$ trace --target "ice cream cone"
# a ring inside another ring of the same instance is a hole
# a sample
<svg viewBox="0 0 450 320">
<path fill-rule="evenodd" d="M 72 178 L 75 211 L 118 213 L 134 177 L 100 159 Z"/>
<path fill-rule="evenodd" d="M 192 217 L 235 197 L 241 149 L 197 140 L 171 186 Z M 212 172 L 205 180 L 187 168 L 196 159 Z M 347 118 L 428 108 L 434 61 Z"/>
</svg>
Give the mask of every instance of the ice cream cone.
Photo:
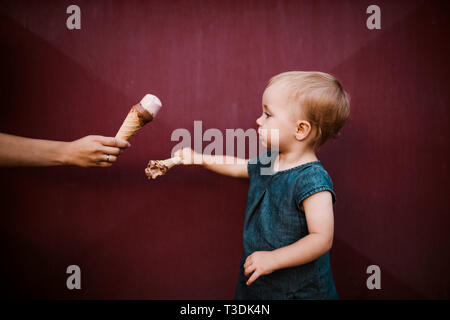
<svg viewBox="0 0 450 320">
<path fill-rule="evenodd" d="M 155 96 L 148 94 L 141 100 L 141 102 L 133 106 L 129 112 L 122 125 L 116 135 L 116 139 L 117 138 L 128 140 L 147 123 L 153 120 L 162 105 L 159 99 Z"/>
<path fill-rule="evenodd" d="M 182 160 L 180 157 L 174 157 L 164 160 L 150 160 L 145 171 L 146 174 L 149 179 L 154 179 L 159 176 L 164 174 L 170 169 L 174 166 L 180 164 Z"/>
</svg>

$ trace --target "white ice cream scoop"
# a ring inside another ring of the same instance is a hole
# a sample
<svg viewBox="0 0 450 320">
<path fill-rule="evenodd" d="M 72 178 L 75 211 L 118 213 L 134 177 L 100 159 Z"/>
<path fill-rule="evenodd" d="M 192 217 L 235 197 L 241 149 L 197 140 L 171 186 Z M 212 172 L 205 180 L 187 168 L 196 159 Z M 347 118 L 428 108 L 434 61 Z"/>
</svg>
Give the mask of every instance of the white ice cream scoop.
<svg viewBox="0 0 450 320">
<path fill-rule="evenodd" d="M 150 94 L 146 94 L 140 102 L 132 107 L 119 130 L 116 135 L 116 137 L 121 139 L 128 140 L 139 130 L 147 123 L 153 120 L 158 112 L 162 106 L 161 100 L 154 95 Z"/>
<path fill-rule="evenodd" d="M 141 106 L 147 110 L 149 112 L 155 117 L 158 112 L 162 106 L 162 104 L 159 98 L 154 95 L 150 94 L 146 94 L 140 102 Z"/>
</svg>

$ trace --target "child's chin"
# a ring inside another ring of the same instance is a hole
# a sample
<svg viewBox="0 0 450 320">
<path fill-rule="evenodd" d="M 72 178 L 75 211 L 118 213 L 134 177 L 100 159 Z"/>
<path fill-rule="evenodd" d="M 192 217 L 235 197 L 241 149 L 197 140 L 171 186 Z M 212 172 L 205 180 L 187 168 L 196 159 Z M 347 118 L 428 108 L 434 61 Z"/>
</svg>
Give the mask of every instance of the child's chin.
<svg viewBox="0 0 450 320">
<path fill-rule="evenodd" d="M 261 144 L 264 148 L 269 149 L 270 149 L 270 142 L 269 144 L 266 140 L 262 139 L 261 140 Z"/>
<path fill-rule="evenodd" d="M 260 136 L 259 139 L 261 145 L 266 149 L 270 149 L 272 146 L 272 145 L 269 140 L 268 142 L 264 137 Z"/>
<path fill-rule="evenodd" d="M 265 147 L 267 148 L 267 143 L 265 139 L 260 136 L 259 139 L 260 144 Z"/>
</svg>

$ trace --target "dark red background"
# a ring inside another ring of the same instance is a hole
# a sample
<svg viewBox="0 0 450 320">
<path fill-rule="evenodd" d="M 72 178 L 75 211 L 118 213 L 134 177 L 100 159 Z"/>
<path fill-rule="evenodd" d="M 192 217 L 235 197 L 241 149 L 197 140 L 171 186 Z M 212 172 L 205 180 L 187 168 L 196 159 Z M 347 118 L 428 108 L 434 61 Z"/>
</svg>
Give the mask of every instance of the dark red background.
<svg viewBox="0 0 450 320">
<path fill-rule="evenodd" d="M 261 110 L 261 97 L 269 77 L 288 70 L 317 70 L 335 74 L 352 97 L 351 115 L 339 139 L 326 144 L 318 155 L 333 179 L 338 199 L 335 208 L 335 240 L 331 255 L 336 284 L 341 298 L 387 299 L 396 298 L 450 298 L 449 173 L 449 82 L 449 5 L 432 1 L 75 1 L 81 8 L 81 30 L 70 31 L 66 27 L 66 9 L 73 1 L 2 1 L 0 12 L 1 66 L 2 74 L 0 131 L 24 136 L 69 141 L 90 134 L 114 136 L 130 106 L 149 92 L 158 95 L 165 105 L 158 117 L 131 140 L 132 147 L 109 169 L 54 168 L 0 169 L 1 196 L 1 296 L 6 297 L 55 298 L 194 299 L 232 299 L 241 255 L 241 231 L 249 181 L 220 176 L 199 167 L 178 167 L 156 181 L 147 181 L 143 171 L 149 159 L 168 158 L 175 143 L 169 137 L 175 128 L 186 128 L 193 133 L 193 120 L 203 120 L 203 129 L 253 128 Z M 65 268 L 74 263 L 82 269 L 82 290 L 67 290 Z M 366 29 L 366 8 L 372 3 L 381 7 L 382 30 Z M 380 265 L 382 290 L 366 289 L 366 267 L 372 264 Z"/>
</svg>

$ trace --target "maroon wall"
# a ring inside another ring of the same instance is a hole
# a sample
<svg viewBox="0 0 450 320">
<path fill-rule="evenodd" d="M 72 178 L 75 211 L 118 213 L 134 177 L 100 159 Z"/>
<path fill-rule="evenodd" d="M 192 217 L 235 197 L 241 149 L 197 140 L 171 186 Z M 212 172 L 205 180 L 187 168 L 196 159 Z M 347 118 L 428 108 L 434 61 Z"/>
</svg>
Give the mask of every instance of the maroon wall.
<svg viewBox="0 0 450 320">
<path fill-rule="evenodd" d="M 449 6 L 435 1 L 376 1 L 75 1 L 82 11 L 81 30 L 69 31 L 66 27 L 66 9 L 73 1 L 34 2 L 20 1 L 1 2 L 0 23 L 2 85 L 0 131 L 37 138 L 72 140 L 89 134 L 114 135 L 130 106 L 149 92 L 159 96 L 165 106 L 157 118 L 131 140 L 132 147 L 109 169 L 54 168 L 0 169 L 2 297 L 69 298 L 232 299 L 241 253 L 241 230 L 249 181 L 216 175 L 199 167 L 178 167 L 157 181 L 147 181 L 143 171 L 149 159 L 167 158 L 174 144 L 169 138 L 175 128 L 193 129 L 193 120 L 203 120 L 203 129 L 255 128 L 265 84 L 272 75 L 289 70 L 319 70 L 337 75 L 352 98 L 351 116 L 339 139 L 325 145 L 318 155 L 333 179 L 338 199 L 335 208 L 336 231 L 331 260 L 340 298 L 450 298 L 450 219 L 447 201 L 449 189 L 449 83 Z M 67 290 L 65 268 L 74 263 L 82 269 L 82 291 Z M 366 9 L 371 3 L 381 6 L 382 30 L 366 29 Z M 366 267 L 372 264 L 380 265 L 382 289 L 371 291 L 366 288 Z"/>
</svg>

